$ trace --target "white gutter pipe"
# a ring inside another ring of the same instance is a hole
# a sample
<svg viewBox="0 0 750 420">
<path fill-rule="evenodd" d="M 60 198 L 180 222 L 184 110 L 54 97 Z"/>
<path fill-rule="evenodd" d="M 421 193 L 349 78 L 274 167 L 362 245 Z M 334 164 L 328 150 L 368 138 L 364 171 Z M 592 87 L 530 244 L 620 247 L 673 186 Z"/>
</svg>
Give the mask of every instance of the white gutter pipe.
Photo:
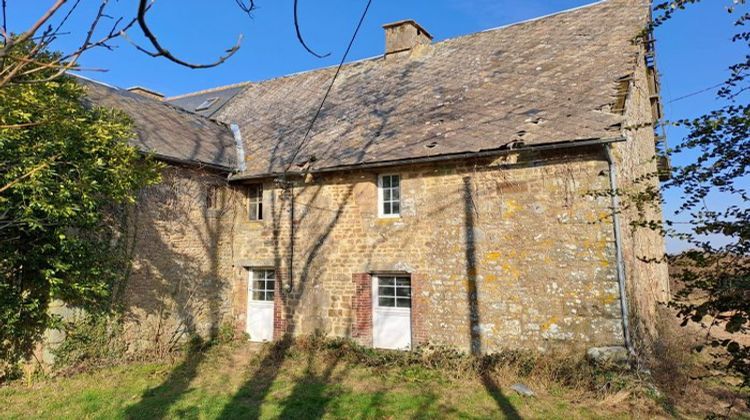
<svg viewBox="0 0 750 420">
<path fill-rule="evenodd" d="M 616 250 L 616 268 L 621 304 L 621 312 L 625 345 L 628 351 L 631 355 L 635 355 L 630 335 L 629 314 L 626 286 L 626 276 L 622 248 L 622 235 L 620 223 L 620 205 L 615 162 L 612 153 L 611 144 L 605 144 L 604 147 L 609 169 L 609 175 L 610 185 L 612 192 L 612 204 L 614 231 L 615 246 Z"/>
<path fill-rule="evenodd" d="M 240 173 L 246 171 L 246 166 L 244 149 L 244 145 L 239 125 L 232 123 L 230 126 L 235 142 L 237 161 L 237 169 Z"/>
</svg>

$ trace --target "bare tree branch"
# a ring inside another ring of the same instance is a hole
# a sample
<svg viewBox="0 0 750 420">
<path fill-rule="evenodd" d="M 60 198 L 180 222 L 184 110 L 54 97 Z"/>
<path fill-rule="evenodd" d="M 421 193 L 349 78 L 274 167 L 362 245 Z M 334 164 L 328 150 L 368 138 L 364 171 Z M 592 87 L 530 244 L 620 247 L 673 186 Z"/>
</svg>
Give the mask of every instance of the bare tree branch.
<svg viewBox="0 0 750 420">
<path fill-rule="evenodd" d="M 123 17 L 116 19 L 108 32 L 96 41 L 91 41 L 103 18 L 112 18 L 105 12 L 110 0 L 101 0 L 98 10 L 87 31 L 85 39 L 76 50 L 51 61 L 40 61 L 35 59 L 36 55 L 54 41 L 65 23 L 76 9 L 81 0 L 77 0 L 55 29 L 50 28 L 41 35 L 29 39 L 38 39 L 37 44 L 31 52 L 22 57 L 18 57 L 13 60 L 13 64 L 9 67 L 1 66 L 0 74 L 2 78 L 0 82 L 0 88 L 8 83 L 34 83 L 51 81 L 59 77 L 66 72 L 73 70 L 80 71 L 81 69 L 78 65 L 78 61 L 85 52 L 94 48 L 102 47 L 111 50 L 115 47 L 108 43 L 133 27 L 137 21 L 135 17 L 122 27 Z M 51 69 L 56 69 L 55 73 L 42 78 L 28 80 L 19 76 L 25 76 Z M 102 71 L 102 69 L 93 69 L 97 71 Z"/>
<path fill-rule="evenodd" d="M 57 0 L 29 29 L 16 38 L 7 38 L 4 46 L 0 50 L 0 57 L 5 57 L 12 48 L 16 45 L 24 42 L 36 34 L 40 27 L 44 25 L 68 0 Z"/>
<path fill-rule="evenodd" d="M 255 4 L 254 0 L 249 0 L 246 4 L 244 0 L 235 0 L 236 3 L 239 8 L 244 12 L 250 16 L 251 12 L 256 9 L 255 8 Z"/>
<path fill-rule="evenodd" d="M 238 51 L 242 40 L 241 33 L 236 44 L 228 50 L 226 54 L 220 57 L 213 63 L 201 64 L 191 63 L 178 58 L 162 46 L 146 22 L 145 16 L 150 5 L 148 0 L 139 0 L 139 4 L 137 16 L 138 23 L 143 33 L 147 38 L 156 52 L 149 51 L 130 41 L 137 49 L 153 57 L 163 57 L 171 61 L 189 68 L 196 69 L 216 67 L 224 62 Z M 124 35 L 123 31 L 120 35 Z"/>
<path fill-rule="evenodd" d="M 305 49 L 311 54 L 318 58 L 324 58 L 330 56 L 330 52 L 322 55 L 317 53 L 310 48 L 305 42 L 301 33 L 299 22 L 298 11 L 298 0 L 294 0 L 294 22 L 296 34 L 298 40 Z"/>
<path fill-rule="evenodd" d="M 7 27 L 7 0 L 2 0 L 2 35 L 5 41 L 6 43 L 8 38 Z"/>
</svg>

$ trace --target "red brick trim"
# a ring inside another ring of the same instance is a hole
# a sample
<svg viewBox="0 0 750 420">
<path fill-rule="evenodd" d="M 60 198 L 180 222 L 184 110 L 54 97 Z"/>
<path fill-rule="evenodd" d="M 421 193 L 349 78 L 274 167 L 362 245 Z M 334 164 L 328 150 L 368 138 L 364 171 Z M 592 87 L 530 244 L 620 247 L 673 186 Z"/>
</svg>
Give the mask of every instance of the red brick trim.
<svg viewBox="0 0 750 420">
<path fill-rule="evenodd" d="M 428 340 L 428 336 L 425 322 L 428 307 L 427 303 L 427 299 L 423 296 L 423 292 L 426 288 L 427 277 L 423 274 L 419 273 L 414 273 L 411 275 L 412 297 L 411 319 L 412 339 L 412 347 L 415 348 L 419 346 L 427 344 Z"/>
<path fill-rule="evenodd" d="M 276 278 L 274 296 L 274 324 L 273 339 L 276 341 L 284 337 L 287 333 L 287 320 L 285 315 L 284 306 L 285 299 L 282 298 L 282 279 L 286 279 L 286 271 L 282 269 L 278 269 L 276 273 Z"/>
<path fill-rule="evenodd" d="M 246 331 L 247 315 L 249 270 L 243 267 L 239 267 L 239 274 L 234 295 L 235 319 L 234 325 L 236 334 L 241 337 Z"/>
<path fill-rule="evenodd" d="M 368 273 L 356 273 L 352 275 L 355 291 L 352 304 L 352 311 L 354 315 L 352 330 L 352 337 L 362 345 L 372 346 L 372 276 Z"/>
</svg>

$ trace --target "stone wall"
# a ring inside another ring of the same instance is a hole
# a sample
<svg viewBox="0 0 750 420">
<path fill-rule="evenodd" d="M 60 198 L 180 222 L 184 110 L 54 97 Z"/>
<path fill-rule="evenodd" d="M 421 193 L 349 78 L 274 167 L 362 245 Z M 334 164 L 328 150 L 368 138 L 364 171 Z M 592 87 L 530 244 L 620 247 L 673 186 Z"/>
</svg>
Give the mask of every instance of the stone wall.
<svg viewBox="0 0 750 420">
<path fill-rule="evenodd" d="M 248 268 L 275 268 L 278 274 L 274 337 L 321 332 L 329 336 L 350 337 L 371 345 L 372 329 L 370 288 L 373 273 L 410 273 L 413 287 L 412 316 L 413 342 L 448 345 L 469 351 L 493 351 L 505 348 L 579 348 L 623 344 L 620 298 L 617 285 L 613 228 L 607 163 L 601 146 L 561 151 L 511 153 L 505 157 L 388 168 L 379 173 L 401 175 L 401 218 L 379 218 L 377 212 L 377 172 L 364 170 L 263 182 L 264 221 L 248 220 L 247 184 L 226 184 L 225 175 L 184 167 L 167 168 L 163 184 L 146 190 L 134 215 L 136 231 L 135 261 L 125 297 L 130 329 L 137 348 L 169 345 L 194 332 L 208 338 L 225 322 L 232 322 L 238 332 L 246 329 Z M 653 129 L 645 67 L 640 56 L 625 107 L 627 141 L 613 146 L 624 205 L 622 227 L 628 289 L 637 337 L 647 339 L 655 329 L 655 304 L 668 298 L 666 265 L 643 260 L 662 256 L 665 244 L 657 231 L 634 226 L 641 216 L 661 221 L 659 206 L 639 208 L 626 200 L 659 185 L 656 179 L 643 176 L 655 170 Z M 221 203 L 216 209 L 205 207 L 208 184 L 222 185 Z"/>
<path fill-rule="evenodd" d="M 320 331 L 330 336 L 353 336 L 364 343 L 369 344 L 367 296 L 369 289 L 361 284 L 374 272 L 410 272 L 414 291 L 412 318 L 414 341 L 450 345 L 465 350 L 495 351 L 504 348 L 581 348 L 589 346 L 623 344 L 609 197 L 590 194 L 610 188 L 602 147 L 574 151 L 514 154 L 499 159 L 394 168 L 381 172 L 401 174 L 401 218 L 390 219 L 377 218 L 377 173 L 364 171 L 318 176 L 286 185 L 269 182 L 263 184 L 268 218 L 262 221 L 248 221 L 243 186 L 234 186 L 232 193 L 237 212 L 234 228 L 234 313 L 237 330 L 244 331 L 247 299 L 247 270 L 240 267 L 277 267 L 281 281 L 276 296 L 278 336 L 286 332 L 298 335 Z"/>
<path fill-rule="evenodd" d="M 659 182 L 657 175 L 657 163 L 655 159 L 655 136 L 650 97 L 653 93 L 649 91 L 645 58 L 642 50 L 638 57 L 625 106 L 626 123 L 622 129 L 627 141 L 613 146 L 613 153 L 616 161 L 622 209 L 623 252 L 626 270 L 626 280 L 633 327 L 637 344 L 646 345 L 656 336 L 657 304 L 667 302 L 670 298 L 667 265 L 663 260 L 665 249 L 665 241 L 659 230 L 663 219 L 662 209 L 658 200 Z"/>
<path fill-rule="evenodd" d="M 220 191 L 226 190 L 226 175 L 192 168 L 170 166 L 163 172 L 163 183 L 141 191 L 138 204 L 131 212 L 130 233 L 135 235 L 132 269 L 122 297 L 126 312 L 126 330 L 133 350 L 154 349 L 167 349 L 185 341 L 194 333 L 207 339 L 216 334 L 225 317 L 231 316 L 231 230 L 233 213 L 226 200 L 228 194 L 218 193 L 219 200 L 213 208 L 207 208 L 208 185 L 216 185 Z"/>
</svg>

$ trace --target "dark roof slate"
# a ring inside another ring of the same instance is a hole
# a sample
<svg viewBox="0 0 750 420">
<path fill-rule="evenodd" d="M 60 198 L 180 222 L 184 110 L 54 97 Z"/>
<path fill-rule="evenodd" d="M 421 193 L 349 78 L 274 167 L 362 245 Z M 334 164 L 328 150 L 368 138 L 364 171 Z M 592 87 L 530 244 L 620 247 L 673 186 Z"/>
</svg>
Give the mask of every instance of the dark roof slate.
<svg viewBox="0 0 750 420">
<path fill-rule="evenodd" d="M 247 86 L 248 83 L 239 83 L 241 84 L 232 85 L 168 98 L 164 101 L 187 111 L 193 112 L 206 117 L 211 117 L 225 105 L 230 100 Z M 204 109 L 198 109 L 205 101 L 211 101 L 210 106 Z"/>
<path fill-rule="evenodd" d="M 116 88 L 78 77 L 79 82 L 87 89 L 87 96 L 93 105 L 118 109 L 128 114 L 133 120 L 137 137 L 129 141 L 144 152 L 154 153 L 159 158 L 181 162 L 201 164 L 231 170 L 237 166 L 235 142 L 231 130 L 223 123 L 190 113 L 159 101 L 122 89 Z"/>
<path fill-rule="evenodd" d="M 308 160 L 312 170 L 368 163 L 493 150 L 518 141 L 531 145 L 577 140 L 619 137 L 624 116 L 608 111 L 617 93 L 618 80 L 633 72 L 639 47 L 631 41 L 646 25 L 649 13 L 648 2 L 639 0 L 610 0 L 542 18 L 440 42 L 413 50 L 411 55 L 386 59 L 379 57 L 345 65 L 311 133 L 292 166 L 292 171 Z M 239 124 L 245 144 L 246 177 L 283 172 L 300 143 L 336 69 L 327 68 L 246 85 L 214 116 L 220 120 Z"/>
</svg>

